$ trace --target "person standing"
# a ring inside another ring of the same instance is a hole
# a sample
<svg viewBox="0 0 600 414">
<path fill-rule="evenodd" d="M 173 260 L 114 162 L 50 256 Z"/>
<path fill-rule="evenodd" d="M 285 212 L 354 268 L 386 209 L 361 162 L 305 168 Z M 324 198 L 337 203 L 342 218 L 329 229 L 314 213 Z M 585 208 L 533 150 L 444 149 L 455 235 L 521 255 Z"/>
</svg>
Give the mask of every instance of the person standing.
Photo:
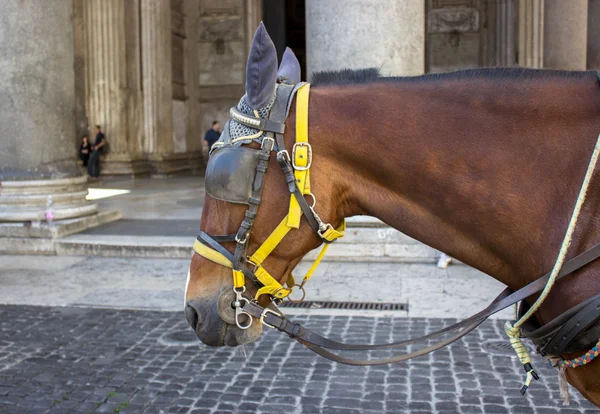
<svg viewBox="0 0 600 414">
<path fill-rule="evenodd" d="M 204 150 L 210 152 L 211 149 L 215 142 L 217 142 L 220 137 L 221 133 L 220 128 L 220 123 L 215 120 L 212 124 L 211 128 L 206 132 L 203 143 Z"/>
<path fill-rule="evenodd" d="M 82 166 L 87 168 L 89 158 L 90 156 L 91 149 L 88 141 L 88 137 L 87 135 L 83 135 L 82 137 L 82 141 L 80 145 L 79 156 L 82 162 Z"/>
<path fill-rule="evenodd" d="M 101 130 L 100 125 L 95 125 L 95 140 L 91 148 L 92 151 L 89 158 L 88 165 L 88 172 L 89 176 L 94 178 L 98 178 L 100 174 L 100 156 L 106 143 L 105 137 Z"/>
</svg>

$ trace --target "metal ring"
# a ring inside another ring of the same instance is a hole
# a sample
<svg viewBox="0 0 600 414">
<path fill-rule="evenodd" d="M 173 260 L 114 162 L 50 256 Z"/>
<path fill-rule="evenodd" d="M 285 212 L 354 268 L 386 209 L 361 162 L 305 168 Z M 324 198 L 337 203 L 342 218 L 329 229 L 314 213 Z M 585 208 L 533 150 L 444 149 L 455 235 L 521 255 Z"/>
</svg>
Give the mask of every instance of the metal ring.
<svg viewBox="0 0 600 414">
<path fill-rule="evenodd" d="M 240 306 L 235 308 L 235 320 L 237 327 L 243 330 L 250 328 L 253 322 L 253 319 L 251 315 L 243 310 L 243 306 Z M 245 315 L 247 316 L 249 320 L 247 324 L 248 325 L 245 325 L 241 324 L 239 319 L 241 315 Z M 248 299 L 243 297 L 238 299 L 241 302 L 249 303 Z"/>
<path fill-rule="evenodd" d="M 303 284 L 295 284 L 291 287 L 292 291 L 288 297 L 287 298 L 290 302 L 295 303 L 300 303 L 304 300 L 306 296 L 306 292 L 303 286 Z M 294 292 L 294 288 L 297 287 L 301 290 L 302 294 L 302 296 L 300 299 L 296 299 L 296 300 L 291 298 L 291 294 Z"/>
<path fill-rule="evenodd" d="M 251 327 L 253 320 L 252 316 L 245 312 L 238 312 L 240 313 L 236 313 L 235 318 L 236 326 L 241 329 L 245 330 Z M 239 320 L 240 315 L 245 315 L 247 316 L 249 321 L 248 321 L 247 325 L 242 325 Z"/>
<path fill-rule="evenodd" d="M 311 192 L 312 193 L 304 194 L 311 197 L 312 197 L 313 201 L 312 206 L 311 204 L 311 209 L 315 209 L 314 208 L 316 204 L 316 199 L 315 195 Z"/>
</svg>

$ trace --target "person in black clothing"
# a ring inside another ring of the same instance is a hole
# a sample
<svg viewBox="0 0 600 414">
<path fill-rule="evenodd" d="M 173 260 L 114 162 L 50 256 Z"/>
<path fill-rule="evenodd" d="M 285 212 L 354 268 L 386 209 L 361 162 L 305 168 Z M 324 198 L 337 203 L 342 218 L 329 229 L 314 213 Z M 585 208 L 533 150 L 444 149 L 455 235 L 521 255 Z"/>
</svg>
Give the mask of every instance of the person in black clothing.
<svg viewBox="0 0 600 414">
<path fill-rule="evenodd" d="M 92 152 L 91 152 L 88 163 L 88 172 L 89 176 L 94 178 L 98 178 L 100 174 L 100 156 L 106 143 L 104 135 L 101 131 L 100 125 L 95 125 L 95 131 L 96 135 L 95 137 L 95 141 L 91 147 Z"/>
<path fill-rule="evenodd" d="M 82 136 L 82 141 L 80 145 L 79 156 L 82 161 L 82 165 L 87 168 L 89 158 L 90 156 L 90 146 L 88 142 L 88 138 L 87 135 L 83 135 L 85 136 Z"/>
<path fill-rule="evenodd" d="M 210 150 L 216 141 L 217 142 L 220 137 L 221 133 L 220 128 L 220 124 L 217 120 L 213 121 L 212 126 L 206 133 L 204 139 L 204 146 L 205 150 L 210 151 Z"/>
</svg>

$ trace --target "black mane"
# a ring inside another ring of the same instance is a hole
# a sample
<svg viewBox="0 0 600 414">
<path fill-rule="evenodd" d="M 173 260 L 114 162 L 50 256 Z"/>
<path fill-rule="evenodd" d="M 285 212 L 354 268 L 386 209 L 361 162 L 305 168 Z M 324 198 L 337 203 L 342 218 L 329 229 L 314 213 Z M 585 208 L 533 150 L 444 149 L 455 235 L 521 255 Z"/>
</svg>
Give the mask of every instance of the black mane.
<svg viewBox="0 0 600 414">
<path fill-rule="evenodd" d="M 487 68 L 460 70 L 454 72 L 430 74 L 418 76 L 398 77 L 382 77 L 378 68 L 357 69 L 355 70 L 349 69 L 345 69 L 338 71 L 329 71 L 315 72 L 311 77 L 310 83 L 314 86 L 337 85 L 366 84 L 380 82 L 429 82 L 441 80 L 474 79 L 474 78 L 493 79 L 512 79 L 525 78 L 529 79 L 550 78 L 560 78 L 581 79 L 593 76 L 597 76 L 600 81 L 600 75 L 594 71 L 574 71 L 509 67 L 511 68 Z"/>
</svg>

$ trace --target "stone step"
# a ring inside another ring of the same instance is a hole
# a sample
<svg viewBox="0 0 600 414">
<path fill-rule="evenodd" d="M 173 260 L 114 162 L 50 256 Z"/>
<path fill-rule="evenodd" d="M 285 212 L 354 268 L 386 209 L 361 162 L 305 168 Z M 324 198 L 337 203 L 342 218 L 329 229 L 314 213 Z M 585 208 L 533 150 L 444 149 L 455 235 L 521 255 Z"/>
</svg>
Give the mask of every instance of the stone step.
<svg viewBox="0 0 600 414">
<path fill-rule="evenodd" d="M 76 218 L 55 221 L 52 226 L 44 222 L 34 225 L 22 223 L 0 223 L 0 254 L 33 254 L 52 255 L 57 254 L 56 249 L 57 242 L 62 237 L 116 221 L 121 218 L 121 212 L 117 210 L 106 210 L 98 213 Z"/>
<path fill-rule="evenodd" d="M 331 261 L 433 263 L 438 255 L 437 251 L 392 229 L 372 228 L 350 228 L 347 236 L 330 245 L 329 249 L 323 260 Z M 137 257 L 190 258 L 192 253 L 193 237 L 120 235 L 86 234 L 77 234 L 56 240 L 56 253 L 62 255 L 116 256 Z M 306 256 L 304 260 L 315 260 L 320 248 L 311 252 Z"/>
</svg>

